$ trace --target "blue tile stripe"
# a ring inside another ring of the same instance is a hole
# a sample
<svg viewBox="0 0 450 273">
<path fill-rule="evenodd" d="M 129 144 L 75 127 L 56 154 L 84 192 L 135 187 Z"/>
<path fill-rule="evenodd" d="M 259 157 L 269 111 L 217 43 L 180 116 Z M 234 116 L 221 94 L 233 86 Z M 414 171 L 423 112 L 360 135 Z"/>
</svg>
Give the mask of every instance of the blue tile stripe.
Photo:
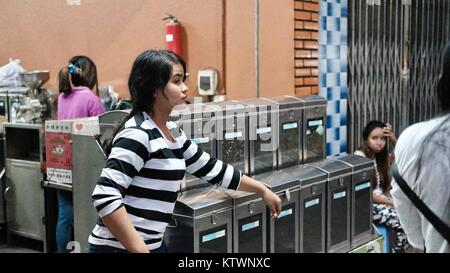
<svg viewBox="0 0 450 273">
<path fill-rule="evenodd" d="M 347 100 L 348 96 L 347 77 L 347 70 L 348 66 L 347 62 L 348 12 L 348 0 L 320 0 L 319 5 L 319 23 L 320 27 L 319 32 L 319 95 L 328 99 L 327 118 L 327 143 L 326 148 L 328 157 L 334 157 L 347 153 Z"/>
</svg>

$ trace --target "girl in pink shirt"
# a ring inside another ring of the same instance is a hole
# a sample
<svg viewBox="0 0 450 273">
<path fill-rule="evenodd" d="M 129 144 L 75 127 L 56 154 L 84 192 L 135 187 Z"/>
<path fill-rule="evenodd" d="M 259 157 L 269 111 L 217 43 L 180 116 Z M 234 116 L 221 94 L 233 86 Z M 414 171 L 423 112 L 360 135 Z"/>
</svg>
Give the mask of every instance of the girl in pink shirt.
<svg viewBox="0 0 450 273">
<path fill-rule="evenodd" d="M 60 94 L 58 98 L 58 104 L 57 119 L 70 119 L 97 116 L 101 114 L 105 111 L 104 107 L 98 95 L 98 84 L 96 66 L 94 62 L 89 58 L 85 56 L 75 56 L 70 59 L 68 66 L 61 69 L 58 76 L 59 80 L 59 90 Z"/>
<path fill-rule="evenodd" d="M 57 113 L 57 119 L 71 119 L 97 116 L 106 111 L 98 95 L 98 84 L 96 66 L 92 60 L 85 56 L 75 56 L 70 59 L 67 66 L 62 68 L 59 72 L 58 77 L 60 94 L 58 98 Z M 73 224 L 74 220 L 73 211 L 72 192 L 61 190 L 57 190 L 58 200 L 58 218 L 56 230 L 56 243 L 58 252 L 68 252 L 67 245 L 73 239 Z"/>
</svg>

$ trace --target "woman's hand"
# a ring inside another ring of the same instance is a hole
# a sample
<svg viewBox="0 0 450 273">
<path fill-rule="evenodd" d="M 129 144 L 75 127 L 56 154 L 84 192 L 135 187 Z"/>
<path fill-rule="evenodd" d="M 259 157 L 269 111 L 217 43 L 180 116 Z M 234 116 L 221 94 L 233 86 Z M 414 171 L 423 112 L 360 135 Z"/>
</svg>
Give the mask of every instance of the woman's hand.
<svg viewBox="0 0 450 273">
<path fill-rule="evenodd" d="M 271 214 L 271 218 L 276 219 L 281 211 L 282 207 L 281 202 L 281 198 L 280 200 L 279 196 L 274 193 L 269 189 L 266 189 L 262 195 L 262 197 L 269 209 Z"/>
<path fill-rule="evenodd" d="M 397 139 L 395 135 L 392 130 L 392 125 L 391 125 L 388 123 L 384 124 L 387 125 L 383 128 L 384 136 L 385 136 L 389 138 L 392 142 L 395 145 L 397 141 Z"/>
<path fill-rule="evenodd" d="M 275 194 L 262 183 L 250 177 L 243 175 L 238 190 L 250 192 L 254 192 L 262 197 L 262 198 L 268 207 L 271 213 L 272 218 L 277 218 L 282 208 L 281 204 L 281 200 L 278 195 Z"/>
</svg>

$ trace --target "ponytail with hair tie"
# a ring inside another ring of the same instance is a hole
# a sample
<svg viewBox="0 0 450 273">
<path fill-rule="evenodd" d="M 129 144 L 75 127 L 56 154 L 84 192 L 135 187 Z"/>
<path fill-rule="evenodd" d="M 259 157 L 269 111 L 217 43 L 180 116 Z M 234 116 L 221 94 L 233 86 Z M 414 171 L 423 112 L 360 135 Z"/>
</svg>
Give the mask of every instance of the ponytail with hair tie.
<svg viewBox="0 0 450 273">
<path fill-rule="evenodd" d="M 80 73 L 81 71 L 82 70 L 74 65 L 75 64 L 70 63 L 69 62 L 68 69 L 69 73 L 72 75 L 74 75 L 76 73 Z"/>
</svg>

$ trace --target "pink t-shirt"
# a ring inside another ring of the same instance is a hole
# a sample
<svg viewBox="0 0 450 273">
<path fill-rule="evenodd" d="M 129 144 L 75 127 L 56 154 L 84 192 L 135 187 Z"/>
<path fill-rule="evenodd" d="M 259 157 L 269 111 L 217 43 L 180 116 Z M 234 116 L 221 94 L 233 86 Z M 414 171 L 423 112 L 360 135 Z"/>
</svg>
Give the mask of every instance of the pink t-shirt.
<svg viewBox="0 0 450 273">
<path fill-rule="evenodd" d="M 80 86 L 73 88 L 69 96 L 65 96 L 62 92 L 58 98 L 57 120 L 67 119 L 71 119 L 88 117 L 97 116 L 105 112 L 105 110 L 100 98 L 95 95 L 89 88 Z"/>
</svg>

